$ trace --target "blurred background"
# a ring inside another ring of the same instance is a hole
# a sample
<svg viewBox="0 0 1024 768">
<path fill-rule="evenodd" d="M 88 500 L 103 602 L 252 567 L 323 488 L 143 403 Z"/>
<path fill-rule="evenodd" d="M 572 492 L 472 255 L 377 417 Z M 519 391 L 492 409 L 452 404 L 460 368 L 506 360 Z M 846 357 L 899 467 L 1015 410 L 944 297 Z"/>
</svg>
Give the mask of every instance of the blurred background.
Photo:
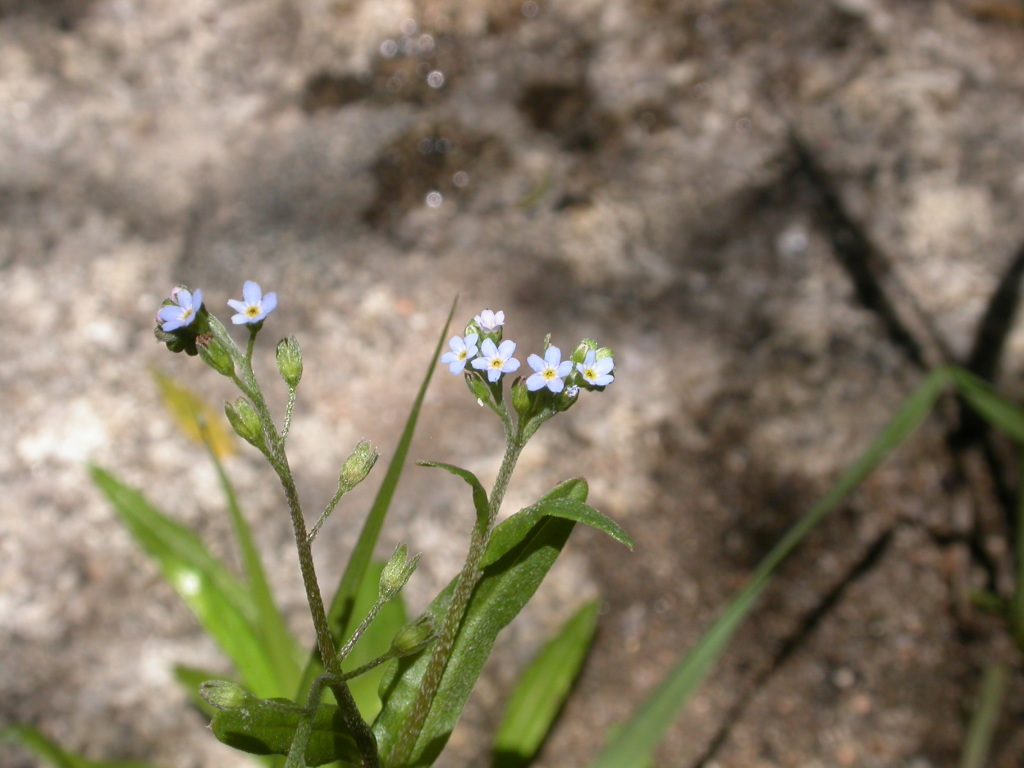
<svg viewBox="0 0 1024 768">
<path fill-rule="evenodd" d="M 1024 375 L 1024 336 L 1014 322 L 1016 285 L 1024 260 L 1024 5 L 1004 0 L 0 0 L 0 437 L 0 723 L 28 723 L 90 758 L 144 759 L 169 768 L 247 765 L 246 759 L 215 742 L 169 674 L 175 661 L 226 669 L 225 662 L 88 482 L 87 461 L 115 471 L 230 556 L 230 527 L 211 466 L 164 412 L 148 368 L 156 366 L 218 403 L 230 393 L 212 371 L 153 342 L 153 313 L 175 282 L 203 289 L 207 307 L 225 319 L 246 278 L 279 295 L 257 351 L 272 382 L 272 340 L 296 333 L 306 367 L 290 441 L 294 464 L 311 511 L 331 496 L 339 463 L 360 437 L 389 454 L 455 294 L 459 325 L 485 307 L 503 310 L 524 358 L 548 333 L 563 350 L 590 336 L 615 350 L 616 383 L 545 427 L 526 451 L 504 508 L 512 512 L 564 477 L 586 474 L 593 504 L 620 522 L 638 542 L 632 553 L 589 530 L 578 530 L 535 604 L 508 630 L 439 766 L 487 766 L 487 739 L 512 680 L 541 642 L 588 596 L 604 600 L 596 644 L 541 766 L 581 767 L 699 634 L 773 543 L 836 479 L 933 365 L 960 361 L 1013 396 Z M 772 766 L 954 766 L 982 666 L 994 657 L 1014 660 L 1003 628 L 967 605 L 971 588 L 1009 585 L 1008 498 L 998 442 L 960 419 L 952 399 L 791 560 L 660 750 L 658 765 L 685 768 Z M 473 511 L 459 481 L 415 467 L 403 479 L 381 552 L 402 540 L 425 555 L 408 593 L 419 610 L 459 568 Z M 489 481 L 502 458 L 501 427 L 440 367 L 411 456 L 465 465 Z M 256 453 L 244 446 L 229 462 L 293 627 L 312 640 L 282 498 Z M 337 579 L 371 497 L 371 486 L 342 506 L 316 543 L 323 584 Z M 995 766 L 1022 765 L 1024 685 L 1017 675 L 996 740 Z M 24 751 L 0 744 L 0 764 L 20 768 L 38 765 Z"/>
</svg>

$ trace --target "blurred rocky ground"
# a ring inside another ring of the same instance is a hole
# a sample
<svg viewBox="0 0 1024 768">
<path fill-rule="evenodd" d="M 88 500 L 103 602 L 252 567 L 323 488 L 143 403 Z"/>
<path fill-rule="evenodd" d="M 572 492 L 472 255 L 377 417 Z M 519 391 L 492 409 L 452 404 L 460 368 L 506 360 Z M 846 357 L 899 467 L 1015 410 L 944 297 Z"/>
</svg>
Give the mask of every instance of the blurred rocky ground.
<svg viewBox="0 0 1024 768">
<path fill-rule="evenodd" d="M 581 530 L 536 604 L 509 629 L 441 765 L 486 766 L 487 738 L 511 682 L 538 645 L 587 595 L 605 600 L 599 633 L 576 695 L 544 751 L 541 766 L 586 766 L 608 730 L 642 700 L 779 536 L 830 486 L 933 365 L 960 361 L 1017 396 L 1024 376 L 1024 335 L 1014 321 L 1016 283 L 1024 263 L 1024 18 L 1015 0 L 58 0 L 0 0 L 0 376 L 4 417 L 0 422 L 0 722 L 30 723 L 90 758 L 144 759 L 169 768 L 248 764 L 212 739 L 169 675 L 175 661 L 223 668 L 224 662 L 87 482 L 87 461 L 111 468 L 229 553 L 230 531 L 211 468 L 164 414 L 147 367 L 157 367 L 220 401 L 228 390 L 198 362 L 168 355 L 151 337 L 153 311 L 176 281 L 203 288 L 208 307 L 222 313 L 247 278 L 280 296 L 264 336 L 299 335 L 307 362 L 290 444 L 310 509 L 331 494 L 337 465 L 359 437 L 390 451 L 453 296 L 464 319 L 485 307 L 502 309 L 524 356 L 549 332 L 564 349 L 589 335 L 616 350 L 617 382 L 545 428 L 527 451 L 505 507 L 513 511 L 565 476 L 587 474 L 594 502 L 637 538 L 635 553 Z M 960 414 L 952 398 L 791 560 L 658 754 L 662 767 L 955 766 L 982 666 L 1009 653 L 1003 629 L 967 606 L 970 589 L 1010 584 L 1005 445 Z M 458 568 L 472 511 L 460 482 L 410 468 L 381 551 L 402 539 L 425 554 L 409 598 L 419 608 Z M 500 429 L 442 368 L 428 398 L 413 456 L 453 462 L 490 477 L 501 458 Z M 311 638 L 279 493 L 251 451 L 230 460 L 294 628 Z M 337 577 L 371 495 L 365 491 L 339 512 L 317 542 L 324 584 Z M 1018 673 L 997 738 L 999 768 L 1022 765 L 1024 688 Z M 36 766 L 23 751 L 0 745 L 0 764 Z M 260 340 L 265 370 L 271 374 L 270 339 Z"/>
</svg>

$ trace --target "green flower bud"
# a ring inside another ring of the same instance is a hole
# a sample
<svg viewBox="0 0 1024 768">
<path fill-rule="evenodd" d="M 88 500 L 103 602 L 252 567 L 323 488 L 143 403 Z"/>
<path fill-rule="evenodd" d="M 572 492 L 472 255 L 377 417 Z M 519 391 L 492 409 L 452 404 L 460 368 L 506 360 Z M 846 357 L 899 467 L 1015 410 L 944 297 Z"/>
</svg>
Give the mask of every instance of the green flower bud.
<svg viewBox="0 0 1024 768">
<path fill-rule="evenodd" d="M 276 359 L 278 369 L 282 377 L 289 387 L 293 389 L 297 386 L 301 378 L 303 370 L 303 363 L 298 343 L 293 335 L 280 341 L 277 346 Z"/>
<path fill-rule="evenodd" d="M 474 373 L 467 373 L 465 377 L 466 383 L 471 393 L 481 405 L 488 404 L 491 402 L 491 390 L 487 383 L 478 374 Z"/>
<path fill-rule="evenodd" d="M 600 360 L 606 358 L 613 357 L 613 351 L 609 348 L 603 347 L 596 350 L 596 360 Z"/>
<path fill-rule="evenodd" d="M 570 359 L 574 364 L 583 362 L 588 352 L 597 350 L 597 343 L 591 339 L 584 339 L 575 349 L 572 354 Z"/>
<path fill-rule="evenodd" d="M 341 468 L 339 479 L 339 487 L 347 491 L 355 487 L 366 477 L 377 461 L 378 453 L 369 442 L 364 440 L 359 442 Z"/>
<path fill-rule="evenodd" d="M 391 652 L 396 656 L 404 656 L 416 653 L 428 646 L 436 637 L 432 619 L 427 613 L 405 626 L 397 633 L 391 644 Z"/>
<path fill-rule="evenodd" d="M 563 389 L 555 398 L 555 410 L 559 412 L 567 411 L 571 407 L 578 401 L 580 389 L 578 385 L 572 384 Z"/>
<path fill-rule="evenodd" d="M 217 339 L 210 334 L 204 334 L 196 338 L 196 344 L 199 356 L 205 363 L 218 372 L 225 376 L 230 377 L 234 375 L 234 363 L 229 353 Z"/>
<path fill-rule="evenodd" d="M 521 419 L 525 419 L 532 408 L 531 394 L 527 389 L 524 381 L 521 377 L 517 377 L 513 383 L 511 389 L 512 401 L 513 407 Z"/>
<path fill-rule="evenodd" d="M 405 586 L 418 564 L 420 557 L 419 553 L 408 561 L 408 550 L 405 544 L 400 544 L 391 558 L 382 571 L 379 584 L 379 598 L 387 600 L 393 598 Z"/>
<path fill-rule="evenodd" d="M 254 695 L 238 684 L 227 681 L 212 680 L 201 683 L 199 687 L 199 695 L 214 708 L 225 711 L 237 710 L 258 701 Z"/>
<path fill-rule="evenodd" d="M 253 406 L 244 398 L 240 398 L 233 405 L 225 402 L 225 412 L 232 427 L 239 436 L 258 449 L 262 451 L 265 446 L 262 423 Z"/>
</svg>

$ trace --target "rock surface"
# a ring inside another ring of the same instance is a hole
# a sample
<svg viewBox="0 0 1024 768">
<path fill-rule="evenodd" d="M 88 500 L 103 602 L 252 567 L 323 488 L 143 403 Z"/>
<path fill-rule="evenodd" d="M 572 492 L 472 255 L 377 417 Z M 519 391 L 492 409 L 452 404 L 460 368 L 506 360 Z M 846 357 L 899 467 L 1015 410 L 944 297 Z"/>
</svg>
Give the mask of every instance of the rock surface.
<svg viewBox="0 0 1024 768">
<path fill-rule="evenodd" d="M 212 740 L 169 674 L 176 661 L 223 668 L 223 661 L 88 483 L 86 461 L 116 470 L 227 554 L 231 535 L 212 471 L 162 411 L 147 365 L 173 374 L 218 402 L 230 393 L 212 372 L 153 343 L 151 314 L 176 281 L 200 287 L 219 316 L 247 277 L 280 295 L 264 336 L 299 335 L 307 364 L 290 445 L 307 498 L 328 498 L 338 463 L 358 438 L 392 446 L 453 295 L 466 318 L 485 306 L 504 309 L 524 357 L 548 333 L 565 349 L 587 335 L 616 350 L 617 382 L 548 426 L 528 449 L 505 507 L 513 511 L 567 475 L 587 474 L 595 503 L 635 535 L 635 553 L 581 530 L 535 605 L 509 629 L 440 765 L 482 766 L 504 694 L 538 644 L 588 595 L 606 602 L 596 646 L 540 766 L 587 766 L 608 729 L 631 713 L 773 544 L 859 454 L 931 366 L 958 361 L 1015 396 L 1024 373 L 1024 335 L 1013 322 L 1024 243 L 1024 19 L 1010 0 L 728 2 L 724 0 L 235 0 L 0 0 L 0 274 L 3 280 L 0 451 L 0 722 L 30 723 L 90 758 L 142 759 L 173 768 L 249 764 Z M 955 766 L 981 669 L 995 655 L 1017 663 L 1001 627 L 967 606 L 969 589 L 1010 586 L 1004 445 L 948 403 L 813 536 L 782 573 L 659 751 L 659 766 Z M 401 540 L 426 553 L 408 597 L 419 608 L 458 568 L 471 511 L 459 482 L 410 468 L 381 551 Z M 412 455 L 460 464 L 490 478 L 501 460 L 500 430 L 440 368 Z M 292 626 L 311 638 L 279 493 L 251 451 L 230 460 Z M 363 491 L 332 521 L 317 544 L 324 584 L 336 579 L 371 493 Z M 1017 674 L 996 741 L 999 768 L 1020 765 L 1024 685 Z M 0 764 L 36 766 L 23 751 L 0 744 Z"/>
</svg>

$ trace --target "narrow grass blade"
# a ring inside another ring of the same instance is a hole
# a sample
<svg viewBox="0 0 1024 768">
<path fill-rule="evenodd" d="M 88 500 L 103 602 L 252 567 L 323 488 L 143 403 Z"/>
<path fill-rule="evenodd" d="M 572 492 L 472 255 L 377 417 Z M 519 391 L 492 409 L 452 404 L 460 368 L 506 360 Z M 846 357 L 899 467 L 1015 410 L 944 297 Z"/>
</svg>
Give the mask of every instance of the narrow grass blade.
<svg viewBox="0 0 1024 768">
<path fill-rule="evenodd" d="M 589 651 L 597 625 L 599 602 L 591 601 L 578 610 L 566 623 L 552 640 L 548 642 L 524 672 L 510 696 L 495 738 L 493 768 L 524 768 L 530 764 L 552 728 Z"/>
<path fill-rule="evenodd" d="M 989 763 L 988 758 L 994 733 L 997 726 L 1008 684 L 1008 673 L 1006 668 L 999 664 L 993 664 L 984 672 L 978 703 L 971 721 L 958 768 L 985 768 Z"/>
<path fill-rule="evenodd" d="M 150 504 L 141 494 L 97 467 L 91 467 L 92 480 L 106 497 L 141 547 L 157 562 L 164 576 L 193 612 L 207 633 L 215 640 L 234 663 L 248 686 L 262 696 L 280 696 L 293 693 L 295 679 L 276 666 L 274 660 L 268 653 L 256 625 L 258 611 L 250 593 L 221 562 L 211 555 L 197 536 L 190 530 L 169 518 Z"/>
<path fill-rule="evenodd" d="M 897 447 L 916 429 L 929 414 L 942 391 L 954 378 L 952 369 L 939 369 L 930 374 L 916 391 L 912 393 L 870 446 L 842 476 L 836 484 L 780 541 L 762 561 L 712 625 L 627 722 L 615 733 L 592 764 L 590 768 L 642 768 L 651 762 L 653 750 L 696 688 L 705 678 L 749 612 L 779 566 L 818 524 Z"/>
<path fill-rule="evenodd" d="M 361 585 L 366 576 L 383 523 L 398 484 L 415 430 L 422 404 L 431 380 L 455 310 L 454 300 L 434 350 L 391 461 L 332 600 L 327 617 L 338 639 L 351 633 L 354 602 Z M 298 693 L 300 697 L 304 696 L 312 682 L 323 670 L 322 665 L 314 653 L 306 666 Z"/>
<path fill-rule="evenodd" d="M 27 726 L 13 726 L 0 731 L 0 739 L 12 741 L 21 745 L 53 768 L 151 768 L 150 764 L 138 761 L 92 761 L 66 750 L 34 728 Z"/>
<path fill-rule="evenodd" d="M 1024 443 L 1024 408 L 1000 395 L 992 386 L 962 368 L 950 368 L 945 370 L 955 383 L 958 392 L 978 414 L 995 427 L 1002 431 L 1018 443 Z"/>
</svg>

